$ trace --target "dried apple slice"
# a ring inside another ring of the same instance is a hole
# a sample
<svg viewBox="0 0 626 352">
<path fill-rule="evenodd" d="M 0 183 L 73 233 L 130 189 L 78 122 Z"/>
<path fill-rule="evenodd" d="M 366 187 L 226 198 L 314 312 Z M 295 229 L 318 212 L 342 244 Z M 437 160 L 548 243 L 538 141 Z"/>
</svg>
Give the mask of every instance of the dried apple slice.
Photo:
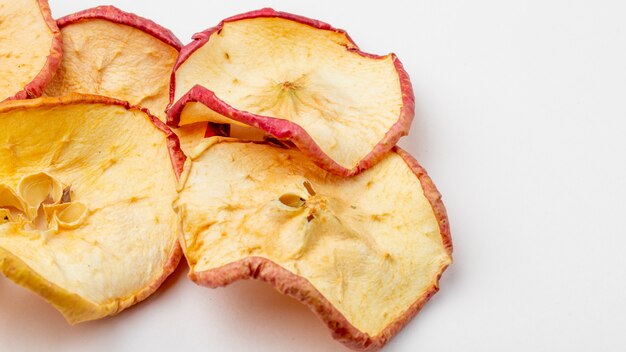
<svg viewBox="0 0 626 352">
<path fill-rule="evenodd" d="M 402 328 L 438 289 L 438 279 L 451 261 L 452 247 L 445 209 L 438 192 L 428 175 L 410 155 L 399 149 L 388 152 L 378 164 L 354 177 L 342 178 L 321 170 L 295 149 L 276 148 L 269 145 L 214 137 L 204 141 L 185 166 L 175 207 L 182 221 L 181 243 L 190 267 L 190 277 L 197 283 L 211 287 L 223 286 L 240 279 L 256 278 L 274 285 L 279 291 L 305 303 L 327 324 L 336 339 L 355 349 L 376 349 L 382 346 Z"/>
<path fill-rule="evenodd" d="M 62 53 L 62 38 L 56 23 L 52 17 L 47 0 L 0 0 L 0 55 L 2 59 L 0 67 L 0 101 L 9 98 L 23 99 L 41 96 L 45 86 L 49 83 L 60 64 Z"/>
<path fill-rule="evenodd" d="M 71 92 L 103 95 L 127 101 L 134 105 L 145 107 L 165 123 L 165 109 L 168 103 L 170 75 L 182 44 L 170 30 L 164 28 L 150 20 L 120 10 L 112 6 L 100 6 L 72 14 L 57 20 L 63 36 L 63 60 L 58 72 L 44 93 L 49 96 L 62 96 Z M 203 135 L 207 127 L 206 122 L 194 124 L 174 131 L 180 138 L 184 151 L 194 146 Z"/>
<path fill-rule="evenodd" d="M 131 107 L 128 103 L 104 97 L 72 95 L 62 98 L 42 98 L 24 101 L 17 100 L 0 104 L 0 198 L 0 271 L 10 279 L 38 294 L 57 308 L 71 324 L 115 314 L 149 296 L 175 268 L 181 257 L 177 217 L 171 206 L 176 197 L 176 184 L 185 158 L 180 151 L 177 138 L 164 124 L 141 109 Z"/>
<path fill-rule="evenodd" d="M 112 6 L 100 6 L 65 16 L 57 21 L 63 37 L 63 59 L 57 74 L 44 93 L 49 96 L 62 96 L 73 92 L 103 95 L 127 101 L 132 104 L 144 107 L 163 121 L 165 120 L 165 108 L 168 103 L 170 75 L 182 44 L 172 32 L 147 19 L 120 10 Z"/>
<path fill-rule="evenodd" d="M 194 41 L 182 49 L 172 76 L 168 124 L 173 127 L 199 121 L 207 121 L 247 126 L 257 130 L 257 134 L 268 134 L 276 138 L 290 140 L 321 167 L 338 175 L 352 175 L 372 166 L 407 133 L 414 115 L 414 97 L 408 75 L 395 55 L 378 56 L 362 52 L 344 31 L 318 21 L 269 9 L 262 9 L 226 19 L 217 26 L 195 35 Z M 238 137 L 233 129 L 231 136 Z"/>
</svg>

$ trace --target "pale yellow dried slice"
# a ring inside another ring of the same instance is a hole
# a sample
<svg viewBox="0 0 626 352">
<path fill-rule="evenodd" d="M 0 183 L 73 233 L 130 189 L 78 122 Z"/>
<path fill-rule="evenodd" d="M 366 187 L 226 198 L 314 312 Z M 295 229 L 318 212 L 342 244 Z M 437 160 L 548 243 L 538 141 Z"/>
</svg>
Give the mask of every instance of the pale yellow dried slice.
<svg viewBox="0 0 626 352">
<path fill-rule="evenodd" d="M 238 279 L 253 277 L 270 282 L 281 291 L 306 303 L 325 321 L 338 339 L 351 346 L 359 349 L 380 347 L 404 325 L 437 289 L 439 276 L 451 261 L 451 244 L 445 211 L 439 195 L 426 173 L 409 155 L 398 149 L 389 153 L 375 166 L 354 177 L 346 178 L 335 176 L 319 168 L 298 151 L 231 139 L 210 138 L 203 142 L 186 165 L 175 207 L 181 217 L 183 234 L 181 240 L 190 268 L 190 277 L 199 283 L 212 287 L 224 285 Z"/>
<path fill-rule="evenodd" d="M 182 44 L 170 31 L 145 18 L 123 11 L 111 6 L 101 6 L 69 15 L 58 20 L 63 38 L 63 60 L 58 72 L 44 93 L 49 96 L 60 96 L 73 92 L 103 95 L 127 101 L 134 105 L 145 107 L 154 115 L 165 122 L 165 109 L 169 99 L 169 85 L 170 75 Z"/>
<path fill-rule="evenodd" d="M 173 74 L 171 104 L 168 114 L 168 124 L 175 126 L 202 121 L 244 125 L 276 138 L 290 140 L 321 167 L 338 175 L 352 175 L 372 166 L 407 133 L 414 114 L 414 98 L 408 75 L 395 55 L 378 56 L 361 52 L 345 32 L 318 21 L 269 9 L 263 9 L 235 16 L 223 21 L 217 26 L 195 35 L 194 41 L 182 49 Z M 241 137 L 232 132 L 232 137 Z"/>
<path fill-rule="evenodd" d="M 112 6 L 100 6 L 66 16 L 58 20 L 64 43 L 63 48 L 64 54 L 62 63 L 56 75 L 45 91 L 47 96 L 62 96 L 71 92 L 103 95 L 127 101 L 134 105 L 145 107 L 154 115 L 165 122 L 165 109 L 169 100 L 169 84 L 171 72 L 182 45 L 172 32 L 147 19 L 120 10 Z M 181 147 L 183 151 L 191 150 L 204 136 L 207 126 L 206 121 L 174 130 L 181 141 Z"/>
<path fill-rule="evenodd" d="M 55 73 L 61 61 L 61 36 L 56 23 L 52 18 L 47 0 L 0 0 L 0 101 L 13 97 L 22 99 L 40 96 L 44 89 Z"/>
<path fill-rule="evenodd" d="M 115 314 L 150 295 L 175 268 L 180 258 L 180 248 L 177 242 L 177 218 L 171 206 L 176 197 L 177 172 L 183 159 L 175 136 L 153 117 L 123 102 L 104 97 L 72 95 L 64 98 L 42 98 L 26 101 L 13 101 L 0 105 L 0 194 L 0 271 L 10 279 L 40 295 L 60 310 L 71 324 Z M 176 170 L 169 155 L 174 155 Z"/>
</svg>

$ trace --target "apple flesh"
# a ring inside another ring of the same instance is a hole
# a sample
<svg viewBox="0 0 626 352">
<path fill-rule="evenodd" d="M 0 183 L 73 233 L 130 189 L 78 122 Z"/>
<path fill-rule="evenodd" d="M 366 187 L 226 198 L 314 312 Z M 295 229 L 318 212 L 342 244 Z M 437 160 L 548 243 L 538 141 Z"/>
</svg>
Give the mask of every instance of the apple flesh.
<svg viewBox="0 0 626 352">
<path fill-rule="evenodd" d="M 61 35 L 56 23 L 52 17 L 47 0 L 0 0 L 0 54 L 2 61 L 0 68 L 0 100 L 33 98 L 41 95 L 45 87 L 51 80 L 60 64 L 62 53 L 62 42 Z"/>
<path fill-rule="evenodd" d="M 378 56 L 361 52 L 345 32 L 318 21 L 269 9 L 262 9 L 226 19 L 217 26 L 195 35 L 194 41 L 182 49 L 172 75 L 168 124 L 174 127 L 200 121 L 208 121 L 252 128 L 258 136 L 269 135 L 275 138 L 291 141 L 319 166 L 333 173 L 344 176 L 353 175 L 372 166 L 407 133 L 414 115 L 414 98 L 408 75 L 395 55 Z M 241 136 L 230 132 L 233 137 Z"/>
<path fill-rule="evenodd" d="M 178 55 L 178 51 L 182 45 L 172 32 L 147 19 L 120 10 L 111 6 L 100 6 L 65 16 L 57 21 L 63 37 L 63 59 L 58 72 L 45 91 L 46 96 L 62 96 L 72 92 L 76 93 L 97 94 L 127 101 L 131 104 L 144 107 L 161 120 L 165 121 L 165 108 L 168 102 L 170 73 Z"/>
<path fill-rule="evenodd" d="M 182 45 L 171 31 L 149 20 L 134 14 L 125 12 L 112 6 L 99 6 L 60 18 L 57 22 L 64 39 L 62 63 L 56 75 L 45 91 L 46 96 L 61 96 L 71 93 L 83 93 L 107 96 L 127 101 L 134 105 L 146 108 L 161 121 L 165 121 L 165 108 L 168 103 L 170 74 Z M 189 125 L 175 130 L 184 151 L 189 150 L 202 138 L 207 128 L 207 122 Z"/>
<path fill-rule="evenodd" d="M 44 98 L 6 102 L 0 106 L 0 140 L 5 141 L 0 151 L 0 271 L 10 279 L 36 293 L 56 307 L 71 324 L 96 319 L 117 313 L 150 296 L 176 267 L 181 257 L 178 241 L 178 219 L 171 206 L 176 197 L 177 179 L 185 159 L 176 136 L 160 121 L 143 110 L 114 99 L 96 96 L 72 95 L 61 98 Z"/>
<path fill-rule="evenodd" d="M 280 291 L 305 303 L 329 326 L 335 338 L 355 349 L 378 349 L 394 336 L 437 290 L 439 277 L 451 261 L 452 247 L 446 213 L 439 194 L 425 171 L 410 155 L 399 149 L 392 150 L 375 166 L 354 177 L 346 178 L 335 176 L 319 168 L 297 150 L 256 143 L 213 137 L 201 143 L 185 166 L 175 207 L 182 221 L 181 243 L 190 268 L 189 278 L 202 285 L 218 288 L 240 279 L 255 278 L 271 283 Z"/>
</svg>

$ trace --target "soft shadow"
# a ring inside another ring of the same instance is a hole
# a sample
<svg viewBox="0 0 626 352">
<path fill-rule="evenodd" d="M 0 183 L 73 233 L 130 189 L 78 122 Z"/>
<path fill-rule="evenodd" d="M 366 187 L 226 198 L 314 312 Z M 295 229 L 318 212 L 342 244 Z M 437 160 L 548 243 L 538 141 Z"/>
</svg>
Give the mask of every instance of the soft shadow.
<svg viewBox="0 0 626 352">
<path fill-rule="evenodd" d="M 416 97 L 415 104 L 415 115 L 410 128 L 408 135 L 401 138 L 398 144 L 401 148 L 407 151 L 419 161 L 423 160 L 428 156 L 430 147 L 434 145 L 430 138 L 431 134 L 429 130 L 430 122 L 428 122 L 428 118 L 422 108 L 420 102 L 418 92 L 415 92 Z"/>
<path fill-rule="evenodd" d="M 285 340 L 285 347 L 293 350 L 293 346 L 300 346 L 297 351 L 351 351 L 338 342 L 333 340 L 330 332 L 322 321 L 307 307 L 294 299 L 281 294 L 268 284 L 255 280 L 244 280 L 233 284 L 227 287 L 214 290 L 223 297 L 223 303 L 227 304 L 230 318 L 221 322 L 225 329 L 234 329 L 245 333 L 245 338 L 259 341 L 271 339 L 274 346 L 280 349 L 281 340 Z"/>
<path fill-rule="evenodd" d="M 422 308 L 413 319 L 409 321 L 405 327 L 388 343 L 387 347 L 391 350 L 396 350 L 401 342 L 406 344 L 405 340 L 411 338 L 419 339 L 420 329 L 420 324 L 429 324 L 429 316 L 437 314 L 441 307 L 445 306 L 447 301 L 451 301 L 459 288 L 453 288 L 460 285 L 456 268 L 454 261 L 446 270 L 443 274 L 439 282 L 440 289 Z"/>
<path fill-rule="evenodd" d="M 81 323 L 73 326 L 69 325 L 58 311 L 42 299 L 24 288 L 16 285 L 4 276 L 0 276 L 0 329 L 4 336 L 15 336 L 15 341 L 2 341 L 2 348 L 13 350 L 12 345 L 17 350 L 23 348 L 21 344 L 26 336 L 32 336 L 38 340 L 50 342 L 50 350 L 70 350 L 72 346 L 86 342 L 99 335 L 116 333 L 115 331 L 128 328 L 139 319 L 142 311 L 147 309 L 151 309 L 167 296 L 177 282 L 185 279 L 188 268 L 184 258 L 173 274 L 169 276 L 159 289 L 144 301 L 125 310 L 116 316 L 103 318 L 99 320 Z"/>
</svg>

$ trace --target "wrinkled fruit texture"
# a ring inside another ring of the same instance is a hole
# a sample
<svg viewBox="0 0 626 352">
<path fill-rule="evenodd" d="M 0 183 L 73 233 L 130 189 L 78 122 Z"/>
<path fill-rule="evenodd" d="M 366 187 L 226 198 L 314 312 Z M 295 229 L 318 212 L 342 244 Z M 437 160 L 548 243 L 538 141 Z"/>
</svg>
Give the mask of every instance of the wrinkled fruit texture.
<svg viewBox="0 0 626 352">
<path fill-rule="evenodd" d="M 212 138 L 206 140 L 183 172 L 181 188 L 175 207 L 182 219 L 182 246 L 191 269 L 190 276 L 199 283 L 215 287 L 243 277 L 232 263 L 250 264 L 245 259 L 260 257 L 276 263 L 293 275 L 305 278 L 353 327 L 375 339 L 396 321 L 402 326 L 416 310 L 414 303 L 421 304 L 436 291 L 439 276 L 451 261 L 451 244 L 444 210 L 435 188 L 416 162 L 406 153 L 390 152 L 374 167 L 352 178 L 337 177 L 318 168 L 298 151 L 227 139 Z M 309 303 L 324 319 L 330 318 L 327 313 L 320 313 L 316 303 Z M 282 288 L 283 292 L 297 292 L 294 288 Z M 275 278 L 264 278 L 277 285 Z"/>
<path fill-rule="evenodd" d="M 63 50 L 64 54 L 61 66 L 57 74 L 46 89 L 45 94 L 51 96 L 61 96 L 73 92 L 103 95 L 127 101 L 134 105 L 145 107 L 154 115 L 164 121 L 165 108 L 168 102 L 169 86 L 169 78 L 181 44 L 169 31 L 146 19 L 107 6 L 91 9 L 62 18 L 58 21 L 63 38 Z M 158 37 L 141 29 L 149 25 L 158 27 L 162 36 Z"/>
<path fill-rule="evenodd" d="M 165 109 L 169 100 L 169 83 L 171 72 L 182 44 L 170 31 L 145 18 L 123 11 L 111 6 L 101 6 L 69 15 L 58 20 L 63 38 L 63 60 L 58 72 L 44 93 L 49 96 L 62 96 L 71 92 L 103 95 L 127 101 L 134 105 L 144 107 L 165 123 Z M 181 140 L 184 150 L 193 146 L 202 138 L 207 127 L 205 123 L 199 123 L 175 131 Z"/>
<path fill-rule="evenodd" d="M 413 95 L 408 77 L 395 55 L 379 56 L 362 53 L 344 32 L 317 21 L 264 9 L 225 20 L 222 24 L 205 32 L 197 34 L 194 41 L 182 50 L 175 72 L 173 106 L 170 110 L 169 123 L 174 126 L 205 120 L 222 123 L 252 125 L 275 137 L 290 139 L 320 166 L 337 174 L 344 175 L 354 173 L 371 166 L 380 156 L 393 147 L 399 138 L 406 133 L 413 117 Z M 238 137 L 233 129 L 231 136 Z"/>
<path fill-rule="evenodd" d="M 61 48 L 61 36 L 56 24 L 51 16 L 47 1 L 43 0 L 0 0 L 0 101 L 13 97 L 22 99 L 41 95 L 45 86 L 52 78 L 59 65 L 62 53 Z"/>
<path fill-rule="evenodd" d="M 148 296 L 176 266 L 180 257 L 180 249 L 177 243 L 177 219 L 171 205 L 175 198 L 177 178 L 169 156 L 171 140 L 149 115 L 122 102 L 100 97 L 71 96 L 62 99 L 48 98 L 4 103 L 0 108 L 0 197 L 0 269 L 7 277 L 37 293 L 50 302 L 72 323 L 94 319 L 116 313 Z"/>
<path fill-rule="evenodd" d="M 172 70 L 182 44 L 170 31 L 149 20 L 133 14 L 122 11 L 112 6 L 100 6 L 64 17 L 58 20 L 63 36 L 63 60 L 58 72 L 44 93 L 49 96 L 61 96 L 72 92 L 103 95 L 127 101 L 134 105 L 144 107 L 165 123 L 165 109 L 169 100 L 169 83 Z M 175 130 L 181 142 L 181 148 L 186 152 L 191 150 L 204 135 L 207 127 L 206 122 L 193 124 Z"/>
</svg>

